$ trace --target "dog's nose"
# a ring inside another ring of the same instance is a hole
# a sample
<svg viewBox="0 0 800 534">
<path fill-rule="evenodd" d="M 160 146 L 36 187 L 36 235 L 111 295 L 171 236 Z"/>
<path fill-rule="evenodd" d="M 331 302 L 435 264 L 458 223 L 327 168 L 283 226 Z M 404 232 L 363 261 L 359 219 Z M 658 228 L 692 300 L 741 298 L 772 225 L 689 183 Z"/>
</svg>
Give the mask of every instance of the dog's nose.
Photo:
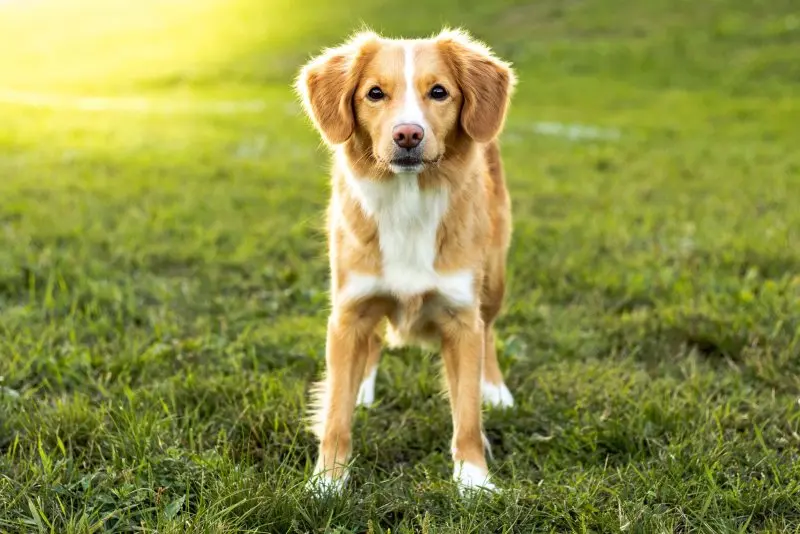
<svg viewBox="0 0 800 534">
<path fill-rule="evenodd" d="M 402 148 L 410 149 L 418 146 L 424 137 L 424 131 L 422 127 L 416 124 L 406 123 L 395 126 L 393 130 L 393 138 L 396 145 Z"/>
</svg>

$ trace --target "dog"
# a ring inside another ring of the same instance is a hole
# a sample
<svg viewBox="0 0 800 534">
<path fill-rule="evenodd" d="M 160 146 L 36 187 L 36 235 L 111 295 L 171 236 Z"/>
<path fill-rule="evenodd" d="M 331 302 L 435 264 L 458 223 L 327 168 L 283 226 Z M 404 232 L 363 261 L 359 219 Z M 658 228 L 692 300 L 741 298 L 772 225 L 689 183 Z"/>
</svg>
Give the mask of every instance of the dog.
<svg viewBox="0 0 800 534">
<path fill-rule="evenodd" d="M 511 236 L 511 210 L 497 138 L 503 127 L 516 79 L 510 64 L 497 58 L 490 49 L 461 30 L 445 30 L 429 39 L 393 40 L 367 30 L 310 60 L 301 70 L 295 85 L 306 112 L 333 154 L 332 187 L 326 222 L 331 279 L 331 312 L 327 323 L 326 375 L 317 390 L 312 428 L 320 442 L 313 480 L 316 488 L 340 490 L 347 479 L 354 406 L 372 404 L 382 341 L 378 327 L 387 324 L 387 339 L 395 345 L 436 343 L 440 348 L 453 422 L 452 454 L 455 480 L 461 490 L 496 489 L 488 473 L 480 400 L 494 406 L 511 407 L 514 401 L 498 366 L 493 325 L 500 310 L 505 288 L 505 263 Z"/>
</svg>

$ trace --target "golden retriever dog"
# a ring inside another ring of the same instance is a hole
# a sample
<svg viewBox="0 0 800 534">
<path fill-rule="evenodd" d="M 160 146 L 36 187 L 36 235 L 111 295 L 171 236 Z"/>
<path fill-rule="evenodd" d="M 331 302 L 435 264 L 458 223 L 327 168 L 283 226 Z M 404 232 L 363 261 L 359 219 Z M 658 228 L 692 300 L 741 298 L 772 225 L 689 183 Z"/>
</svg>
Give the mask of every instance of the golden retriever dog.
<svg viewBox="0 0 800 534">
<path fill-rule="evenodd" d="M 392 40 L 370 32 L 361 32 L 343 45 L 325 51 L 304 66 L 295 84 L 307 113 L 333 154 L 332 192 L 327 212 L 332 307 L 327 326 L 325 377 L 317 389 L 314 430 L 320 442 L 313 482 L 314 487 L 338 491 L 346 481 L 351 447 L 351 426 L 355 406 L 372 404 L 382 339 L 394 344 L 433 343 L 440 348 L 452 414 L 454 479 L 461 490 L 495 489 L 488 472 L 480 400 L 495 406 L 511 406 L 514 402 L 498 367 L 493 326 L 504 296 L 506 255 L 511 235 L 511 211 L 497 139 L 503 126 L 516 78 L 509 64 L 498 59 L 488 48 L 461 31 L 446 30 L 430 39 Z M 386 324 L 386 337 L 379 335 L 379 326 Z"/>
</svg>

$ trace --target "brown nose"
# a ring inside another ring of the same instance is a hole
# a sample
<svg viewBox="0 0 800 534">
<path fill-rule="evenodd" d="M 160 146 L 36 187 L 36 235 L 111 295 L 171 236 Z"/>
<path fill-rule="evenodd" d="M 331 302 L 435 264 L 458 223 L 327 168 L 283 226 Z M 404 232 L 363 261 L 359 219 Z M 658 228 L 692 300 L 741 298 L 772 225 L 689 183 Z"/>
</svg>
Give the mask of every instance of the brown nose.
<svg viewBox="0 0 800 534">
<path fill-rule="evenodd" d="M 418 146 L 424 137 L 424 131 L 422 127 L 416 124 L 404 123 L 393 128 L 393 137 L 395 144 L 402 148 L 410 149 Z"/>
</svg>

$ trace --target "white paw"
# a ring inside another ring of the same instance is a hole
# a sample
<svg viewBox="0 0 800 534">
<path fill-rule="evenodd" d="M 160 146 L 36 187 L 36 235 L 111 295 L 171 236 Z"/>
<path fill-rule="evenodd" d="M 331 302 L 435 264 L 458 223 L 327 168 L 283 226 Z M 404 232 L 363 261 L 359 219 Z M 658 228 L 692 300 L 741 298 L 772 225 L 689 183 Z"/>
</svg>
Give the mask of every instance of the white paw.
<svg viewBox="0 0 800 534">
<path fill-rule="evenodd" d="M 377 370 L 376 366 L 364 379 L 361 384 L 358 393 L 356 403 L 359 406 L 369 407 L 374 403 L 375 397 L 375 389 Z"/>
<path fill-rule="evenodd" d="M 477 491 L 484 491 L 493 492 L 497 491 L 496 486 L 490 481 L 490 477 L 487 470 L 477 466 L 468 462 L 457 462 L 455 467 L 453 476 L 454 480 L 458 486 L 459 492 L 463 495 L 467 495 Z"/>
<path fill-rule="evenodd" d="M 481 390 L 484 403 L 493 407 L 504 408 L 509 408 L 514 406 L 514 399 L 507 386 L 502 382 L 496 385 L 482 380 Z"/>
<path fill-rule="evenodd" d="M 326 472 L 321 472 L 316 468 L 311 478 L 306 482 L 306 490 L 315 497 L 322 498 L 333 496 L 340 495 L 344 489 L 348 476 L 346 471 L 342 476 L 335 478 Z"/>
</svg>

